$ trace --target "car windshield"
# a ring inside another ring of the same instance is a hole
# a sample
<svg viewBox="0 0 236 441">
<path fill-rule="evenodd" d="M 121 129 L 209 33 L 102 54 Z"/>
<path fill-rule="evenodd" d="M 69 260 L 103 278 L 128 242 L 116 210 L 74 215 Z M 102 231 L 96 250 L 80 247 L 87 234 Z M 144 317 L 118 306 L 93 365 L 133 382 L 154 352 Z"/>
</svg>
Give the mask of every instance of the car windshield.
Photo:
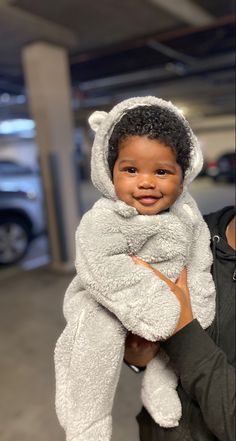
<svg viewBox="0 0 236 441">
<path fill-rule="evenodd" d="M 1 176 L 18 175 L 32 174 L 34 173 L 32 169 L 29 167 L 19 163 L 11 161 L 0 161 L 0 174 Z"/>
</svg>

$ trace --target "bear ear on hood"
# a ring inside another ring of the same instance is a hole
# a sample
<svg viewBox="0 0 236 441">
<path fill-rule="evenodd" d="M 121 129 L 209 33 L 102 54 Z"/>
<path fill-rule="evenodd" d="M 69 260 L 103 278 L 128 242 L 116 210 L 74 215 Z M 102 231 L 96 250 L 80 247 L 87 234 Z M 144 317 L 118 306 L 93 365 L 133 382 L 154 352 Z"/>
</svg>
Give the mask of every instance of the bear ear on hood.
<svg viewBox="0 0 236 441">
<path fill-rule="evenodd" d="M 90 127 L 96 132 L 99 128 L 101 124 L 108 114 L 107 112 L 103 111 L 94 111 L 90 116 L 88 120 Z"/>
</svg>

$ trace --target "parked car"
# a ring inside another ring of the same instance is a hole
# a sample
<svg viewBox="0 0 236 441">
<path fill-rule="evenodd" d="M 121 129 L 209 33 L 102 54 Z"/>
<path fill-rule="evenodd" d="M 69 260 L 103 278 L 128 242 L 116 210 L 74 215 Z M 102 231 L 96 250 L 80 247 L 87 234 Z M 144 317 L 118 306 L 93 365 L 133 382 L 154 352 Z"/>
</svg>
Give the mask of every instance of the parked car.
<svg viewBox="0 0 236 441">
<path fill-rule="evenodd" d="M 211 177 L 216 181 L 224 180 L 228 182 L 235 182 L 236 180 L 236 156 L 235 152 L 231 152 L 223 154 L 217 160 L 208 162 L 207 171 L 207 175 Z"/>
<path fill-rule="evenodd" d="M 46 228 L 43 204 L 43 195 L 40 175 L 36 172 L 28 167 L 13 161 L 0 161 L 0 265 L 10 265 L 19 261 L 26 253 L 31 240 L 39 234 L 44 232 Z"/>
<path fill-rule="evenodd" d="M 203 161 L 203 165 L 202 168 L 200 172 L 197 176 L 197 178 L 199 178 L 207 176 L 207 172 L 208 164 L 207 160 L 204 157 Z"/>
</svg>

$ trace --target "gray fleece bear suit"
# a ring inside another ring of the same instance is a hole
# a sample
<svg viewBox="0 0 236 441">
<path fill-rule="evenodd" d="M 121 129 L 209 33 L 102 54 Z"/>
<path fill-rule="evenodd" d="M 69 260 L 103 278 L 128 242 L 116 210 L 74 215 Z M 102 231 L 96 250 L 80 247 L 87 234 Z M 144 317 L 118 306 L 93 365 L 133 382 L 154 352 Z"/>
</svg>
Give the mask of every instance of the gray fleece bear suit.
<svg viewBox="0 0 236 441">
<path fill-rule="evenodd" d="M 57 343 L 55 353 L 56 381 L 56 407 L 59 420 L 66 432 L 67 441 L 110 441 L 112 429 L 111 411 L 123 359 L 125 338 L 128 330 L 151 341 L 165 339 L 173 333 L 178 322 L 180 311 L 179 303 L 167 285 L 148 269 L 134 263 L 130 256 L 136 255 L 160 271 L 174 282 L 185 265 L 187 270 L 193 313 L 203 327 L 208 327 L 213 320 L 215 311 L 215 290 L 210 271 L 212 260 L 210 249 L 210 235 L 195 202 L 187 191 L 187 186 L 199 172 L 202 166 L 202 155 L 198 143 L 187 122 L 178 110 L 170 103 L 154 97 L 142 97 L 125 100 L 108 112 L 94 112 L 89 119 L 90 125 L 96 132 L 92 153 L 92 181 L 104 196 L 83 217 L 76 233 L 76 275 L 67 290 L 64 302 L 64 313 L 67 324 Z M 115 125 L 128 110 L 141 105 L 156 105 L 167 108 L 178 116 L 185 125 L 191 139 L 191 164 L 185 175 L 183 192 L 168 212 L 152 215 L 140 215 L 136 209 L 117 199 L 107 161 L 109 139 Z M 144 374 L 141 393 L 144 405 L 157 423 L 164 427 L 176 427 L 181 416 L 181 404 L 176 391 L 177 377 L 170 365 L 167 355 L 162 350 L 148 365 Z"/>
</svg>

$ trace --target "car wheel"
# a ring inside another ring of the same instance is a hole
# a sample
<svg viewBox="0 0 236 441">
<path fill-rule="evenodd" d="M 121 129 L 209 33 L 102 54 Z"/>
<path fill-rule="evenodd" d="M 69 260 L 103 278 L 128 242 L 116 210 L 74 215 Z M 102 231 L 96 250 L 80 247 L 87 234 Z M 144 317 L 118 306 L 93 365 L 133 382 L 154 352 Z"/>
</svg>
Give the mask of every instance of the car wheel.
<svg viewBox="0 0 236 441">
<path fill-rule="evenodd" d="M 29 227 L 24 219 L 19 216 L 13 215 L 9 215 L 3 216 L 1 214 L 0 223 L 0 265 L 11 265 L 19 261 L 25 255 L 28 248 L 29 243 L 30 239 L 30 231 Z"/>
</svg>

